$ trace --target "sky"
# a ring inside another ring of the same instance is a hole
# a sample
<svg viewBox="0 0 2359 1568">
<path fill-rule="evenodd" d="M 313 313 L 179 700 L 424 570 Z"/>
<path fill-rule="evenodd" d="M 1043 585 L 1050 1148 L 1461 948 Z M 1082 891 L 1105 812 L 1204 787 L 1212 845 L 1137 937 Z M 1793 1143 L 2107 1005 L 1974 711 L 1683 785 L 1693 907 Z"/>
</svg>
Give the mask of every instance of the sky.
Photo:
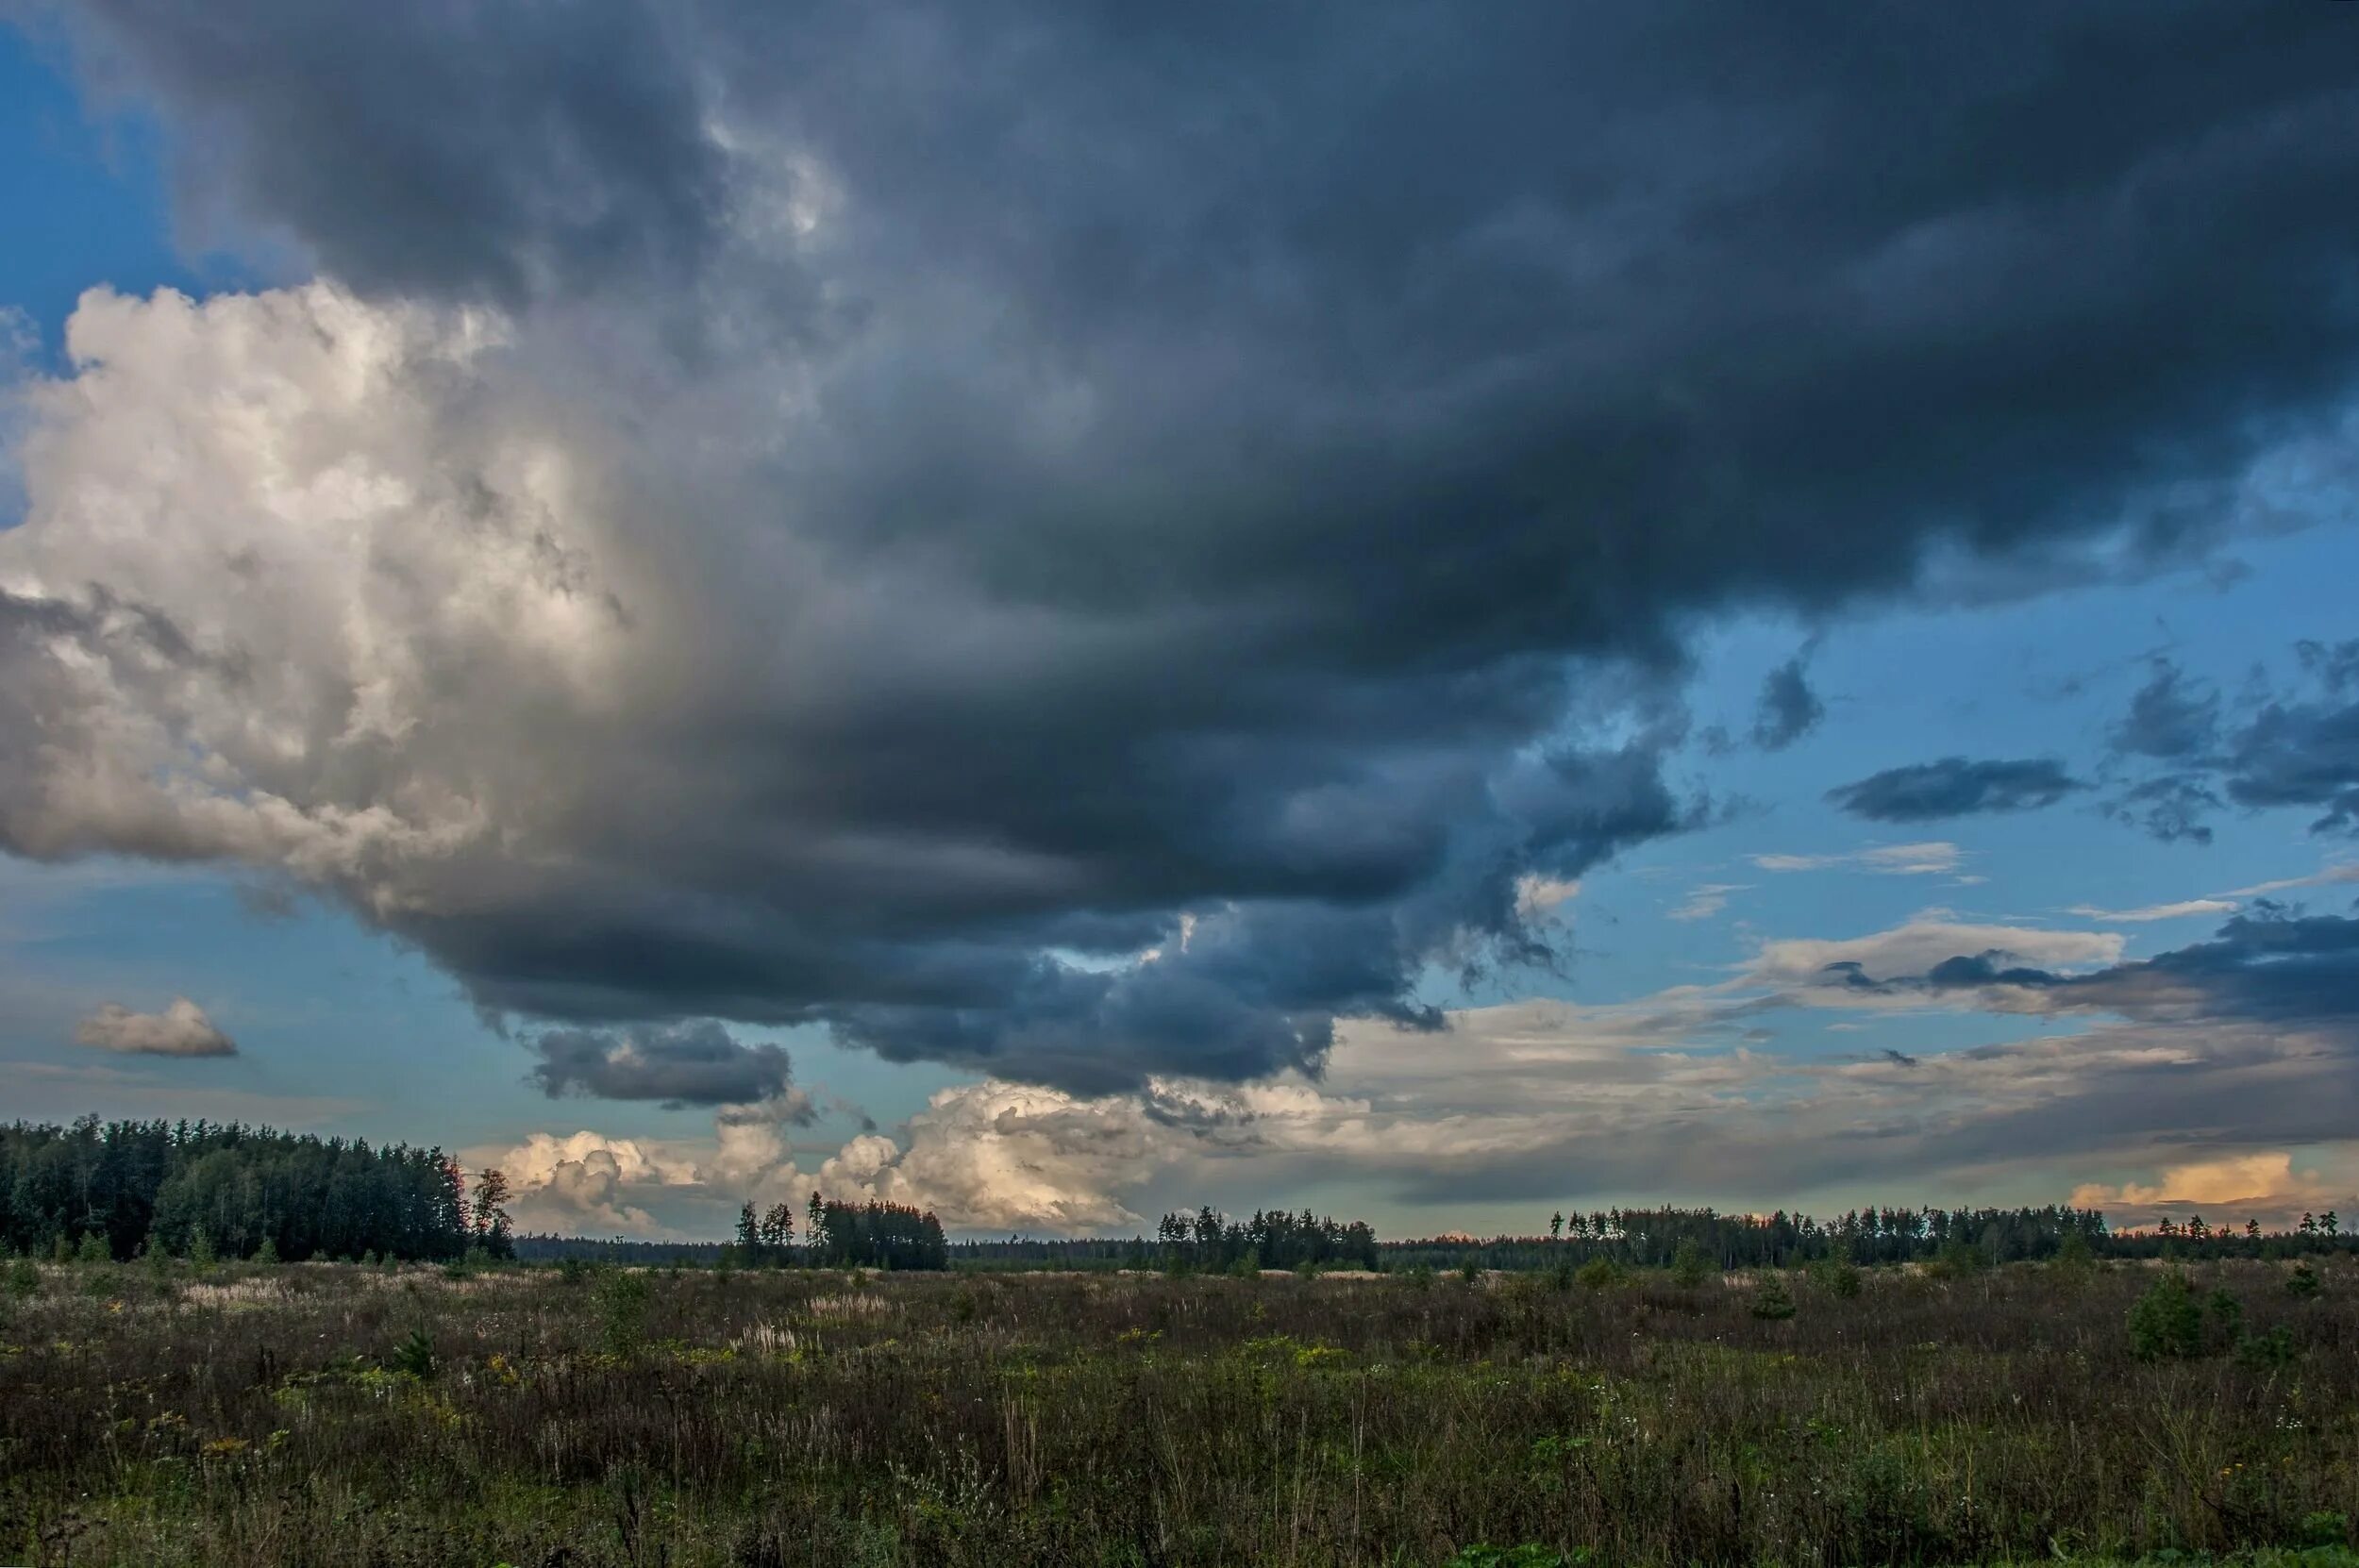
<svg viewBox="0 0 2359 1568">
<path fill-rule="evenodd" d="M 1538 1230 L 1558 1209 L 2081 1202 L 2125 1225 L 2359 1210 L 2359 93 L 2332 8 L 1801 8 L 1374 7 L 1093 11 L 995 3 L 315 6 L 80 0 L 0 13 L 0 1117 L 201 1116 L 442 1145 L 510 1173 L 523 1226 L 597 1235 L 721 1236 L 742 1202 L 826 1193 L 925 1205 L 962 1234 L 1133 1234 L 1172 1208 L 1317 1207 L 1396 1235 Z"/>
</svg>

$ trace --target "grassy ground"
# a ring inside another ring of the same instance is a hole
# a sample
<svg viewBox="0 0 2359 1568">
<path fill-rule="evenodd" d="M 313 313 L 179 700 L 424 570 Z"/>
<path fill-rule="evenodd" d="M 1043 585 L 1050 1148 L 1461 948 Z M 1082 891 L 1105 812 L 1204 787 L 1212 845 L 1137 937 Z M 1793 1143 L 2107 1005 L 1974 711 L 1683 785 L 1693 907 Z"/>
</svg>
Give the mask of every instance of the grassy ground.
<svg viewBox="0 0 2359 1568">
<path fill-rule="evenodd" d="M 1951 1562 L 2315 1550 L 2264 1560 L 2359 1566 L 2359 1274 L 2338 1265 L 2304 1298 L 2269 1264 L 2199 1268 L 2197 1291 L 2238 1297 L 2250 1335 L 2285 1327 L 2292 1359 L 2135 1360 L 2124 1318 L 2153 1270 L 2016 1268 L 1951 1281 L 1874 1273 L 1851 1298 L 1795 1276 L 1792 1319 L 1755 1316 L 1756 1282 L 1646 1277 L 1595 1288 L 1535 1276 L 1354 1279 L 656 1274 L 226 1267 L 205 1279 L 136 1266 L 21 1268 L 0 1317 L 0 1561 L 93 1564 L 939 1564 Z"/>
</svg>

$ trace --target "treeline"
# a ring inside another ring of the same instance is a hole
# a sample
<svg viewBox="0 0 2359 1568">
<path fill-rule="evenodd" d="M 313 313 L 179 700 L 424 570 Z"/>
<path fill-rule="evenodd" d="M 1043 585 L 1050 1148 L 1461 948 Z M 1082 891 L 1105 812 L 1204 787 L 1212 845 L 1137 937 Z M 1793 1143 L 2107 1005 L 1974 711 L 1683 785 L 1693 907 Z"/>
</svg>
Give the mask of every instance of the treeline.
<svg viewBox="0 0 2359 1568">
<path fill-rule="evenodd" d="M 810 1196 L 802 1239 L 798 1244 L 794 1206 L 781 1202 L 760 1213 L 750 1201 L 742 1207 L 733 1243 L 724 1250 L 722 1260 L 740 1266 L 872 1267 L 898 1271 L 939 1271 L 948 1266 L 948 1243 L 938 1218 L 930 1211 L 880 1201 L 853 1204 L 828 1200 L 815 1191 Z"/>
<path fill-rule="evenodd" d="M 1547 1234 L 1481 1238 L 1456 1236 L 1379 1242 L 1367 1226 L 1266 1210 L 1242 1220 L 1204 1210 L 1165 1215 L 1155 1239 L 1010 1240 L 956 1243 L 951 1250 L 960 1267 L 1092 1269 L 1147 1268 L 1230 1269 L 1248 1259 L 1263 1267 L 1347 1267 L 1382 1271 L 1474 1266 L 1505 1271 L 1544 1270 L 1602 1259 L 1627 1267 L 1669 1267 L 1687 1246 L 1716 1269 L 1788 1267 L 1838 1258 L 1866 1265 L 1945 1259 L 1961 1266 L 2049 1259 L 2068 1246 L 2094 1256 L 2124 1259 L 2201 1256 L 2273 1259 L 2359 1248 L 2333 1212 L 2306 1216 L 2296 1228 L 2266 1233 L 2254 1223 L 2215 1228 L 2195 1216 L 2148 1231 L 2113 1233 L 2100 1210 L 2058 1206 L 2009 1209 L 1864 1208 L 1827 1219 L 1785 1210 L 1763 1216 L 1665 1206 L 1554 1215 Z"/>
<path fill-rule="evenodd" d="M 1363 1222 L 1343 1222 L 1314 1215 L 1307 1208 L 1298 1216 L 1282 1209 L 1257 1210 L 1249 1219 L 1224 1218 L 1206 1206 L 1192 1215 L 1177 1212 L 1164 1215 L 1159 1226 L 1155 1251 L 1164 1262 L 1209 1270 L 1240 1267 L 1373 1269 L 1379 1266 L 1379 1243 L 1371 1227 Z"/>
<path fill-rule="evenodd" d="M 59 1256 L 72 1252 L 127 1259 L 147 1252 L 296 1260 L 318 1258 L 460 1259 L 475 1249 L 497 1258 L 510 1253 L 506 1182 L 495 1170 L 482 1173 L 472 1193 L 457 1163 L 440 1150 L 293 1134 L 233 1123 L 100 1121 L 91 1116 L 67 1126 L 18 1123 L 0 1127 L 0 1241 L 10 1253 Z"/>
</svg>

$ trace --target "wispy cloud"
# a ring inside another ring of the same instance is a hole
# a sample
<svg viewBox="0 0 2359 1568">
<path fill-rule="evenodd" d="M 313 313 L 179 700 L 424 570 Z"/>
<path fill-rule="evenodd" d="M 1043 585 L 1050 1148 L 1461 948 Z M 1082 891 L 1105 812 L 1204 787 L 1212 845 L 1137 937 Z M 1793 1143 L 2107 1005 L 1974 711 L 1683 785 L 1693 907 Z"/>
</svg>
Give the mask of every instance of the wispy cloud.
<svg viewBox="0 0 2359 1568">
<path fill-rule="evenodd" d="M 1685 900 L 1667 913 L 1667 918 L 1676 921 L 1697 921 L 1718 914 L 1726 908 L 1730 894 L 1748 889 L 1750 884 L 1705 883 L 1691 889 Z"/>
<path fill-rule="evenodd" d="M 1855 870 L 1882 875 L 1939 875 L 1952 873 L 1962 864 L 1964 854 L 1957 844 L 1943 840 L 1877 846 L 1856 851 L 1813 855 L 1767 853 L 1748 857 L 1758 868 L 1779 874 L 1826 870 Z"/>
</svg>

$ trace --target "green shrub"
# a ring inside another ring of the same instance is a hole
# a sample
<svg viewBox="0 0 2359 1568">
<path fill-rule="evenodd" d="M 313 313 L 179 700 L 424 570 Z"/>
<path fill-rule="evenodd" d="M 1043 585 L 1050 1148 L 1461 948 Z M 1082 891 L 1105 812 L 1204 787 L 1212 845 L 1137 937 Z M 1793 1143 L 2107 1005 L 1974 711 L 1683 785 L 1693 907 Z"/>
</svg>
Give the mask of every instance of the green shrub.
<svg viewBox="0 0 2359 1568">
<path fill-rule="evenodd" d="M 1462 1283 L 1471 1286 L 1479 1282 L 1481 1273 L 1480 1263 L 1474 1259 L 1470 1258 L 1462 1262 L 1457 1272 Z"/>
<path fill-rule="evenodd" d="M 276 1265 L 282 1260 L 274 1238 L 265 1235 L 251 1260 L 258 1265 L 271 1266 Z"/>
<path fill-rule="evenodd" d="M 438 1365 L 431 1338 L 423 1327 L 412 1330 L 408 1337 L 397 1344 L 388 1358 L 388 1362 L 394 1371 L 416 1378 L 422 1382 L 429 1380 L 434 1376 Z"/>
<path fill-rule="evenodd" d="M 644 1347 L 649 1286 L 644 1276 L 620 1269 L 599 1282 L 598 1304 L 602 1347 L 610 1354 L 627 1359 L 636 1357 Z"/>
<path fill-rule="evenodd" d="M 2243 1335 L 2235 1343 L 2235 1358 L 2244 1364 L 2263 1371 L 2290 1365 L 2297 1359 L 2298 1351 L 2289 1329 L 2282 1325 L 2262 1335 Z"/>
<path fill-rule="evenodd" d="M 96 1232 L 89 1232 L 83 1236 L 75 1255 L 75 1261 L 85 1264 L 104 1264 L 111 1261 L 111 1252 L 105 1238 Z"/>
<path fill-rule="evenodd" d="M 189 1243 L 188 1257 L 194 1272 L 200 1275 L 209 1274 L 217 1262 L 216 1253 L 209 1233 L 200 1227 L 195 1230 Z"/>
<path fill-rule="evenodd" d="M 1691 1239 L 1679 1243 L 1670 1265 L 1670 1273 L 1675 1283 L 1683 1289 L 1694 1289 L 1701 1285 L 1712 1269 L 1700 1246 Z"/>
<path fill-rule="evenodd" d="M 2223 1287 L 2215 1290 L 2205 1300 L 2203 1311 L 2208 1336 L 2213 1345 L 2223 1349 L 2234 1346 L 2243 1337 L 2243 1308 L 2239 1299 Z"/>
<path fill-rule="evenodd" d="M 18 1299 L 26 1299 L 38 1293 L 41 1287 L 41 1275 L 37 1263 L 29 1257 L 19 1257 L 9 1264 L 7 1279 L 7 1287 L 9 1294 Z"/>
<path fill-rule="evenodd" d="M 2343 1545 L 2351 1540 L 2351 1526 L 2347 1514 L 2333 1510 L 2318 1510 L 2307 1514 L 2301 1522 L 2300 1534 L 2304 1544 L 2316 1547 Z"/>
<path fill-rule="evenodd" d="M 2175 1270 L 2163 1275 L 2138 1300 L 2128 1313 L 2128 1330 L 2132 1353 L 2141 1360 L 2193 1359 L 2203 1349 L 2203 1314 L 2185 1275 Z"/>
<path fill-rule="evenodd" d="M 1782 1321 L 1795 1316 L 1797 1308 L 1782 1274 L 1776 1271 L 1766 1271 L 1755 1293 L 1750 1308 L 1751 1314 L 1757 1318 L 1772 1321 Z"/>
<path fill-rule="evenodd" d="M 1621 1283 L 1625 1273 L 1614 1259 L 1600 1257 L 1593 1259 L 1581 1268 L 1576 1276 L 1580 1284 L 1586 1289 L 1595 1292 L 1604 1291 Z"/>
<path fill-rule="evenodd" d="M 1811 1277 L 1820 1288 L 1838 1298 L 1849 1299 L 1856 1297 L 1863 1289 L 1862 1270 L 1846 1257 L 1831 1257 L 1813 1263 L 1810 1269 Z"/>
<path fill-rule="evenodd" d="M 2306 1260 L 2296 1264 L 2286 1279 L 2286 1291 L 2297 1298 L 2307 1298 L 2317 1295 L 2321 1288 L 2321 1283 L 2317 1273 Z"/>
<path fill-rule="evenodd" d="M 1262 1271 L 1261 1262 L 1257 1252 L 1249 1250 L 1232 1263 L 1228 1271 L 1232 1277 L 1243 1279 L 1258 1279 Z"/>
<path fill-rule="evenodd" d="M 1404 1284 L 1413 1289 L 1421 1291 L 1430 1287 L 1434 1278 L 1434 1272 L 1429 1264 L 1418 1263 L 1404 1271 L 1401 1276 Z"/>
<path fill-rule="evenodd" d="M 2053 1267 L 2068 1273 L 2083 1273 L 2092 1269 L 2096 1261 L 2095 1255 L 2085 1235 L 2076 1228 L 2066 1230 L 2052 1259 Z"/>
</svg>

